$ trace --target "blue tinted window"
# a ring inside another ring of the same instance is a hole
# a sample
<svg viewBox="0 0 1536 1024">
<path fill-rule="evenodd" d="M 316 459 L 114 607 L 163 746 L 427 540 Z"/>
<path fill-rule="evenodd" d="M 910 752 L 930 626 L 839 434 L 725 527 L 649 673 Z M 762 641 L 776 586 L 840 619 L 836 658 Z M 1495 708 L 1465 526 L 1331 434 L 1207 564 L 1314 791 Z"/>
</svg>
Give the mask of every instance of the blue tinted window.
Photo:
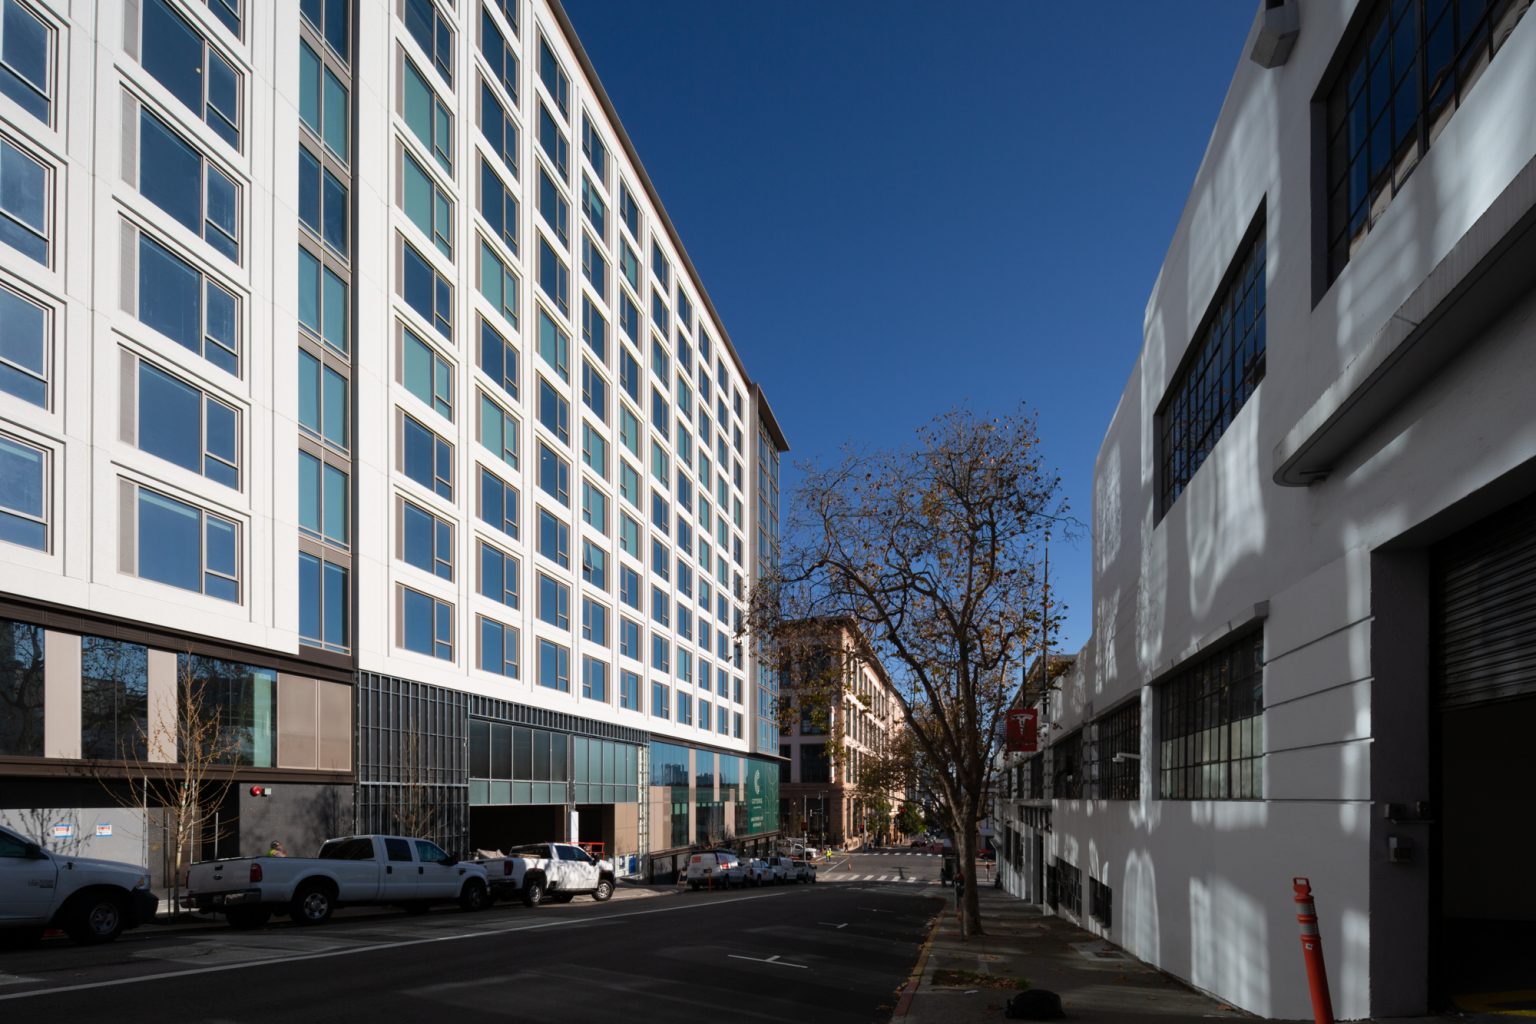
<svg viewBox="0 0 1536 1024">
<path fill-rule="evenodd" d="M 404 267 L 403 295 L 407 303 L 414 309 L 444 337 L 452 339 L 452 287 L 444 277 L 436 272 L 427 259 L 409 245 L 402 245 Z"/>
<path fill-rule="evenodd" d="M 299 628 L 301 642 L 344 653 L 349 650 L 347 614 L 348 568 L 307 553 L 299 553 Z"/>
<path fill-rule="evenodd" d="M 480 642 L 479 665 L 481 669 L 512 678 L 519 678 L 519 634 L 517 629 L 481 616 L 480 621 Z"/>
<path fill-rule="evenodd" d="M 231 146 L 239 147 L 240 76 L 229 63 L 207 45 L 191 24 L 174 11 L 165 0 L 147 0 L 144 9 L 141 64 L 178 99 L 202 119 Z"/>
<path fill-rule="evenodd" d="M 569 506 L 570 500 L 569 463 L 546 445 L 541 442 L 539 448 L 538 484 L 541 489 L 565 506 Z"/>
<path fill-rule="evenodd" d="M 405 474 L 428 489 L 449 500 L 453 498 L 452 469 L 452 446 L 410 416 L 404 419 L 404 441 L 403 464 Z"/>
<path fill-rule="evenodd" d="M 0 390 L 44 408 L 48 403 L 48 328 L 47 311 L 8 287 L 0 284 Z"/>
<path fill-rule="evenodd" d="M 519 605 L 519 564 L 516 558 L 481 540 L 479 544 L 479 594 L 516 609 Z M 541 588 L 546 577 L 540 576 Z"/>
<path fill-rule="evenodd" d="M 447 580 L 453 579 L 453 536 L 451 524 L 406 501 L 403 505 L 403 556 L 405 561 Z"/>
<path fill-rule="evenodd" d="M 349 59 L 349 0 L 301 0 L 301 11 L 314 28 L 323 35 L 328 45 L 344 60 Z"/>
<path fill-rule="evenodd" d="M 481 49 L 496 78 L 511 98 L 514 105 L 518 103 L 518 61 L 490 14 L 488 8 L 482 8 L 482 28 Z"/>
<path fill-rule="evenodd" d="M 405 587 L 402 591 L 403 647 L 408 650 L 447 660 L 453 659 L 452 632 L 452 606 Z"/>
<path fill-rule="evenodd" d="M 427 81 L 408 59 L 405 63 L 404 102 L 404 114 L 407 125 L 417 137 L 432 153 L 437 162 L 446 170 L 452 171 L 452 115 Z"/>
<path fill-rule="evenodd" d="M 47 168 L 5 139 L 0 139 L 0 241 L 11 246 L 36 261 L 46 264 L 49 258 L 48 217 L 49 175 Z"/>
<path fill-rule="evenodd" d="M 570 688 L 569 669 L 569 650 L 553 641 L 540 638 L 538 645 L 538 682 L 540 686 L 567 692 Z"/>
<path fill-rule="evenodd" d="M 541 507 L 538 511 L 538 532 L 537 541 L 539 553 L 562 567 L 570 567 L 569 529 L 568 525 Z"/>
<path fill-rule="evenodd" d="M 496 529 L 515 539 L 519 536 L 518 490 L 480 466 L 480 518 Z"/>
<path fill-rule="evenodd" d="M 538 283 L 541 290 L 552 299 L 563 314 L 569 315 L 569 271 L 567 266 L 554 249 L 540 234 L 539 240 Z"/>
<path fill-rule="evenodd" d="M 42 450 L 0 434 L 0 541 L 42 550 L 47 548 L 46 493 L 46 455 Z"/>
<path fill-rule="evenodd" d="M 51 102 L 49 67 L 53 46 L 51 30 L 17 0 L 3 0 L 3 22 L 0 26 L 0 92 L 18 104 L 30 114 L 46 123 L 50 120 Z"/>
<path fill-rule="evenodd" d="M 554 164 L 563 179 L 569 179 L 569 143 L 565 133 L 555 120 L 543 103 L 539 103 L 538 140 L 540 147 Z"/>
<path fill-rule="evenodd" d="M 502 335 L 481 317 L 480 358 L 481 369 L 513 399 L 517 400 L 519 396 L 518 379 L 519 371 L 518 352 Z"/>
<path fill-rule="evenodd" d="M 563 443 L 569 444 L 569 404 L 541 375 L 538 379 L 538 420 Z"/>
<path fill-rule="evenodd" d="M 237 531 L 234 523 L 172 498 L 141 488 L 138 493 L 137 511 L 138 521 L 137 574 L 142 578 L 232 601 L 239 600 L 236 572 L 238 562 Z"/>
<path fill-rule="evenodd" d="M 489 163 L 482 156 L 481 167 L 480 209 L 482 214 L 497 236 L 516 256 L 519 252 L 518 237 L 518 201 Z"/>
<path fill-rule="evenodd" d="M 437 10 L 431 0 L 405 0 L 405 22 L 407 30 L 429 57 L 437 71 L 448 84 L 452 86 L 453 34 L 447 21 Z"/>
</svg>

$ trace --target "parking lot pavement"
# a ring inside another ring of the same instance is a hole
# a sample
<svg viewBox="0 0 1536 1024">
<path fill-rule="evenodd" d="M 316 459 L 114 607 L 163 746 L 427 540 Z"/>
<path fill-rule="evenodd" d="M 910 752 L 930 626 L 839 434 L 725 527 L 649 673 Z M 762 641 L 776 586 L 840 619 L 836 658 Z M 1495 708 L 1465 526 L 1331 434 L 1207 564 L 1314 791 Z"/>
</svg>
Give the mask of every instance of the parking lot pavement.
<svg viewBox="0 0 1536 1024">
<path fill-rule="evenodd" d="M 110 946 L 82 947 L 51 943 L 0 960 L 0 1016 L 40 1012 L 82 1020 L 109 1005 L 114 1021 L 189 1019 L 290 1021 L 352 1019 L 377 1012 L 398 1019 L 423 1019 L 458 1010 L 499 1019 L 602 1019 L 614 1014 L 685 1021 L 814 1019 L 818 1021 L 865 1021 L 889 1014 L 940 901 L 919 893 L 802 885 L 720 893 L 682 893 L 667 898 L 659 887 L 636 887 L 605 905 L 586 900 L 541 908 L 499 907 L 475 915 L 448 909 L 417 917 L 388 913 L 343 915 L 323 926 L 304 928 L 284 922 L 249 932 L 220 928 L 135 930 Z"/>
</svg>

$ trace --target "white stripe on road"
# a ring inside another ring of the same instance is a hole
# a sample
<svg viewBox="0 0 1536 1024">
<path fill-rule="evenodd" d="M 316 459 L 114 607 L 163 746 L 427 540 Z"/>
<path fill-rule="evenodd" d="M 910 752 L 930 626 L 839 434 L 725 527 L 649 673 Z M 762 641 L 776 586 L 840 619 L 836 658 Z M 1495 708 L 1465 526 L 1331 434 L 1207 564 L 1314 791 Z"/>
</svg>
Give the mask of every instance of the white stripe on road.
<svg viewBox="0 0 1536 1024">
<path fill-rule="evenodd" d="M 48 988 L 0 994 L 0 1002 L 39 996 L 122 986 L 145 982 L 347 956 L 351 955 L 527 931 L 699 908 L 787 895 L 786 891 L 703 902 L 681 902 L 663 908 L 523 924 L 505 928 L 489 929 L 289 956 L 255 962 L 233 963 Z"/>
</svg>

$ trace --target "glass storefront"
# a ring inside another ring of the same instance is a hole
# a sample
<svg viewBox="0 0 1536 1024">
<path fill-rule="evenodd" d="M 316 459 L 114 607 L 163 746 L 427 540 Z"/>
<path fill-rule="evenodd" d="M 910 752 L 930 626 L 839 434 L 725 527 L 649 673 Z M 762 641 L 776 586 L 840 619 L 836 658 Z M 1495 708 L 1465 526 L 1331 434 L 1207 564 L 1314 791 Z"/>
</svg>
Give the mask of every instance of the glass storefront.
<svg viewBox="0 0 1536 1024">
<path fill-rule="evenodd" d="M 470 771 L 470 801 L 471 805 L 637 803 L 639 748 L 628 744 L 473 718 L 469 723 Z"/>
</svg>

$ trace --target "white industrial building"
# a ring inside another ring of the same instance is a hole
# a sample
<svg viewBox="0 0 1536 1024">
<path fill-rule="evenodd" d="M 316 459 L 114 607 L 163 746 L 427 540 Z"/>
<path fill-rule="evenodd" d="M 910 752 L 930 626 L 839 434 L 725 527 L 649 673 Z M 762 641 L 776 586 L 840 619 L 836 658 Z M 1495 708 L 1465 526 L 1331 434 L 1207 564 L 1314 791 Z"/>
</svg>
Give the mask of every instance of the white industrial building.
<svg viewBox="0 0 1536 1024">
<path fill-rule="evenodd" d="M 1146 310 L 1142 344 L 1097 458 L 1093 507 L 1093 635 L 1043 706 L 1042 752 L 1009 759 L 999 792 L 1005 886 L 1024 898 L 1047 904 L 1175 976 L 1258 1015 L 1311 1019 L 1291 877 L 1311 878 L 1336 1014 L 1342 1019 L 1419 1014 L 1434 1006 L 1492 1009 L 1536 987 L 1536 883 L 1523 863 L 1536 829 L 1522 748 L 1536 729 L 1536 55 L 1536 23 L 1525 0 L 1266 0 L 1260 7 Z"/>
<path fill-rule="evenodd" d="M 435 807 L 429 831 L 456 849 L 571 834 L 636 861 L 721 833 L 762 837 L 777 828 L 775 682 L 735 638 L 748 585 L 777 545 L 779 427 L 740 358 L 565 13 L 555 0 L 124 0 L 0 0 L 0 794 L 0 817 L 98 854 L 129 835 L 151 857 L 155 838 L 106 792 L 143 762 L 174 763 L 176 751 L 141 742 L 146 724 L 174 711 L 182 678 L 206 679 L 239 739 L 240 780 L 218 849 L 264 847 L 275 835 L 298 848 L 335 830 L 400 828 L 403 805 Z"/>
</svg>

